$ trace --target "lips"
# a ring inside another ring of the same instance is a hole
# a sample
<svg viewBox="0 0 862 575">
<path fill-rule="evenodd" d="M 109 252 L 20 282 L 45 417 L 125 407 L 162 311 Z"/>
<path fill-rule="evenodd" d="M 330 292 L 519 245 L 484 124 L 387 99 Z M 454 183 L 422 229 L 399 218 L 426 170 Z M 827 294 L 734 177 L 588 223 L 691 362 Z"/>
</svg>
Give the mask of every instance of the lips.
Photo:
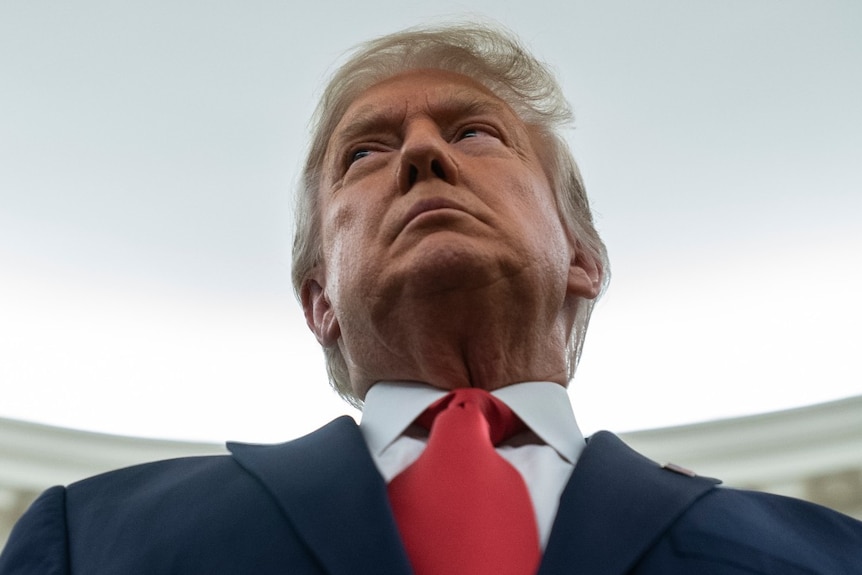
<svg viewBox="0 0 862 575">
<path fill-rule="evenodd" d="M 427 212 L 443 209 L 453 209 L 467 213 L 462 206 L 446 198 L 432 198 L 428 199 L 420 200 L 413 204 L 407 212 L 402 222 L 402 229 L 408 225 L 411 221 L 420 215 Z"/>
</svg>

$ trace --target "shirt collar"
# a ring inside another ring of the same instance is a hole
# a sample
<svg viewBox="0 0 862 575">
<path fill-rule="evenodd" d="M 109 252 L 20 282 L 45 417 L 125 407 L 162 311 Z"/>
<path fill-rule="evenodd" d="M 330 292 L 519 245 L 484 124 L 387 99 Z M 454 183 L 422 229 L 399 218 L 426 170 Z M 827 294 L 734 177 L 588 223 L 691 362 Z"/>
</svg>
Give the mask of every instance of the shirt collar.
<svg viewBox="0 0 862 575">
<path fill-rule="evenodd" d="M 575 464 L 586 442 L 578 426 L 565 388 L 554 382 L 524 382 L 503 387 L 491 393 L 507 404 L 537 436 L 571 464 Z M 366 395 L 360 428 L 373 455 L 378 456 L 405 431 L 414 419 L 436 400 L 446 395 L 446 391 L 422 383 L 398 381 L 375 383 Z"/>
<path fill-rule="evenodd" d="M 413 421 L 434 401 L 446 395 L 446 391 L 422 383 L 405 381 L 382 381 L 374 384 L 366 394 L 360 425 L 361 430 L 372 454 L 378 456 L 396 439 L 402 434 Z"/>
</svg>

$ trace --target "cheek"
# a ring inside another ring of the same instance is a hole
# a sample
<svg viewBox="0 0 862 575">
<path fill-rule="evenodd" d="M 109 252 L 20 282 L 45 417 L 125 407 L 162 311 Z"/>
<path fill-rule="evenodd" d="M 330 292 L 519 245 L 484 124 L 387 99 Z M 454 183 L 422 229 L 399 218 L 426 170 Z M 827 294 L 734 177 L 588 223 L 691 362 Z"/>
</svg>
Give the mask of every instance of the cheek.
<svg viewBox="0 0 862 575">
<path fill-rule="evenodd" d="M 518 208 L 526 219 L 530 219 L 539 226 L 547 226 L 554 222 L 559 223 L 560 218 L 556 203 L 556 199 L 552 190 L 543 174 L 538 174 L 531 171 L 522 180 L 521 193 L 517 195 Z"/>
<path fill-rule="evenodd" d="M 524 198 L 526 205 L 521 206 L 525 218 L 529 218 L 528 232 L 532 237 L 532 241 L 544 245 L 546 250 L 556 258 L 569 259 L 569 241 L 565 225 L 560 216 L 554 195 L 543 176 L 532 181 L 529 193 Z"/>
<path fill-rule="evenodd" d="M 341 285 L 353 283 L 351 278 L 362 273 L 362 269 L 380 258 L 373 257 L 376 230 L 380 228 L 373 213 L 354 203 L 331 207 L 327 212 L 327 216 L 324 221 L 323 254 L 327 269 L 328 290 L 332 293 L 337 293 Z"/>
</svg>

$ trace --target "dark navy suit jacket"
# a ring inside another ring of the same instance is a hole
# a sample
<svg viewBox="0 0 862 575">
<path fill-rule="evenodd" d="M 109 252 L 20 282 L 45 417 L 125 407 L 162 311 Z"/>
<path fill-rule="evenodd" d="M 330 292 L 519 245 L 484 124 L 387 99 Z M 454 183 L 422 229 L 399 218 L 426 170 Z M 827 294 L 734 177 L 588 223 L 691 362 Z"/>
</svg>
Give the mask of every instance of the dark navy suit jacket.
<svg viewBox="0 0 862 575">
<path fill-rule="evenodd" d="M 228 444 L 233 454 L 162 461 L 119 470 L 45 492 L 18 523 L 0 559 L 0 575 L 101 574 L 134 575 L 187 574 L 410 575 L 410 568 L 391 513 L 384 483 L 353 420 L 344 417 L 303 438 L 273 446 Z M 590 439 L 563 494 L 539 574 L 622 575 L 862 574 L 862 523 L 813 504 L 777 496 L 716 487 L 717 480 L 684 475 L 665 469 L 636 453 L 611 434 L 603 431 Z"/>
</svg>

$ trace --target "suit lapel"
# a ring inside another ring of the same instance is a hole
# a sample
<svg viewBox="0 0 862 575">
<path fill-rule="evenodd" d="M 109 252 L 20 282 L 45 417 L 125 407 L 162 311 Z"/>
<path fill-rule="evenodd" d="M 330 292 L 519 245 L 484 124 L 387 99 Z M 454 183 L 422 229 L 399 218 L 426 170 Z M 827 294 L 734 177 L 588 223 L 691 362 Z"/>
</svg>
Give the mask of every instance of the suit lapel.
<svg viewBox="0 0 862 575">
<path fill-rule="evenodd" d="M 260 446 L 232 443 L 227 445 L 240 465 L 264 484 L 325 570 L 332 575 L 382 574 L 409 575 L 411 571 L 388 502 L 385 483 L 373 463 L 362 436 L 352 418 L 343 416 L 310 435 L 280 445 Z M 716 485 L 717 480 L 680 475 L 664 469 L 629 448 L 613 434 L 601 431 L 590 439 L 561 498 L 559 509 L 538 575 L 579 572 L 595 575 L 620 575 L 628 572 L 643 554 L 687 508 Z"/>
<path fill-rule="evenodd" d="M 280 445 L 264 446 L 229 443 L 228 448 L 242 467 L 260 480 L 276 499 L 290 521 L 326 571 L 332 575 L 368 573 L 408 575 L 411 571 L 389 505 L 385 484 L 373 462 L 358 427 L 352 419 L 346 416 L 337 419 L 310 435 Z"/>
<path fill-rule="evenodd" d="M 538 575 L 575 572 L 597 575 L 618 575 L 627 573 L 672 523 L 695 501 L 713 488 L 718 481 L 713 479 L 687 476 L 667 470 L 632 450 L 610 432 L 599 432 L 589 440 L 562 495 L 559 509 Z"/>
</svg>

